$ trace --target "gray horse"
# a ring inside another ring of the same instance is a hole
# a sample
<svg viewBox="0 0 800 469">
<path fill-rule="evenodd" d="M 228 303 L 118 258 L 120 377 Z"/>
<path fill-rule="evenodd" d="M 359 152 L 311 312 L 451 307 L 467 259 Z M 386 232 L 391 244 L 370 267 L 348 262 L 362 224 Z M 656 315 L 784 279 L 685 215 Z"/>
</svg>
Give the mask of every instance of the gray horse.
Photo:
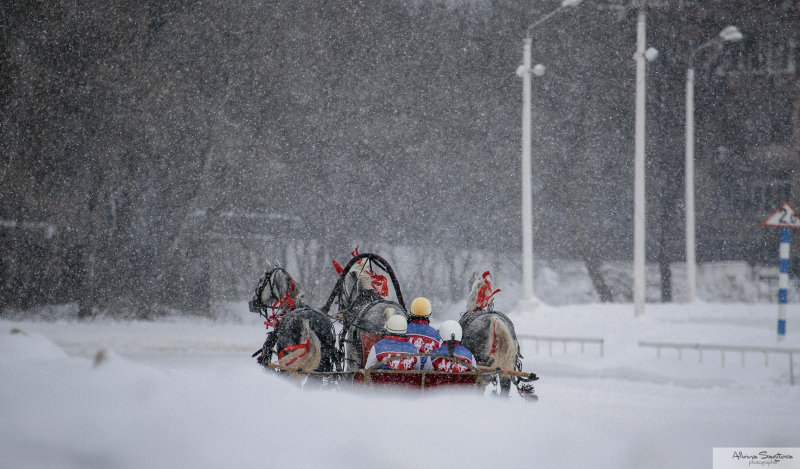
<svg viewBox="0 0 800 469">
<path fill-rule="evenodd" d="M 521 366 L 519 346 L 512 321 L 502 312 L 494 311 L 492 297 L 501 290 L 492 290 L 490 272 L 486 271 L 480 278 L 474 274 L 471 280 L 471 288 L 466 311 L 461 316 L 459 322 L 462 328 L 462 344 L 473 353 L 478 365 L 507 370 L 520 370 Z M 514 378 L 500 376 L 500 393 L 507 396 Z"/>
<path fill-rule="evenodd" d="M 267 337 L 261 350 L 254 355 L 263 367 L 272 362 L 273 355 L 277 355 L 277 363 L 309 371 L 328 372 L 340 368 L 339 355 L 336 346 L 336 336 L 332 321 L 326 315 L 304 303 L 301 285 L 282 267 L 271 267 L 268 262 L 266 271 L 261 277 L 249 305 L 250 311 L 259 313 L 266 319 Z"/>
<path fill-rule="evenodd" d="M 379 338 L 387 318 L 393 314 L 401 314 L 407 317 L 407 313 L 397 279 L 391 267 L 385 259 L 373 253 L 358 254 L 354 252 L 354 256 L 343 269 L 335 263 L 339 278 L 329 298 L 322 311 L 327 312 L 335 300 L 338 304 L 338 311 L 336 315 L 342 323 L 342 329 L 339 336 L 340 354 L 344 356 L 345 368 L 350 371 L 363 368 L 365 352 L 368 352 L 375 340 Z M 390 299 L 390 285 L 394 287 L 396 301 Z M 388 280 L 380 271 L 388 275 Z"/>
</svg>

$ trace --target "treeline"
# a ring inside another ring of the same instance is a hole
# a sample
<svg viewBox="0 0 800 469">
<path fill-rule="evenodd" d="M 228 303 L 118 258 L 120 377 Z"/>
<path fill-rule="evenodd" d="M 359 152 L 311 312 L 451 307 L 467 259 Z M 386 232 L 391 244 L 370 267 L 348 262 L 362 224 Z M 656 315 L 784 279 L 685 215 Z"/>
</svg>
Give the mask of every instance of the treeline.
<svg viewBox="0 0 800 469">
<path fill-rule="evenodd" d="M 487 251 L 503 256 L 520 251 L 520 79 L 515 75 L 527 26 L 557 6 L 558 2 L 280 0 L 232 4 L 218 0 L 75 2 L 4 1 L 0 7 L 0 158 L 1 308 L 25 308 L 40 304 L 77 302 L 82 317 L 107 309 L 151 316 L 173 309 L 204 312 L 215 297 L 237 295 L 233 279 L 252 274 L 260 260 L 232 266 L 230 253 L 239 249 L 247 260 L 273 256 L 276 243 L 318 243 L 343 258 L 357 241 L 446 252 Z M 533 60 L 548 65 L 546 76 L 534 79 L 534 242 L 537 258 L 582 258 L 602 299 L 616 299 L 603 280 L 601 262 L 631 258 L 635 8 L 600 0 L 561 14 L 533 32 Z M 649 43 L 662 53 L 648 70 L 648 257 L 663 264 L 682 260 L 683 82 L 686 52 L 732 22 L 739 21 L 748 38 L 769 33 L 797 64 L 798 2 L 653 1 L 648 26 Z M 754 143 L 742 137 L 754 124 L 761 135 L 758 143 L 797 154 L 797 105 L 795 73 L 731 76 L 721 65 L 748 54 L 744 44 L 704 55 L 697 71 L 706 80 L 699 90 L 698 157 L 710 185 L 698 237 L 704 259 L 764 259 L 773 248 L 766 237 L 743 227 L 718 239 L 715 197 L 725 197 L 727 187 L 751 188 L 755 172 L 711 161 L 721 146 L 740 159 Z M 773 161 L 773 198 L 782 203 L 792 173 Z M 747 199 L 736 216 L 749 222 L 761 216 Z"/>
</svg>

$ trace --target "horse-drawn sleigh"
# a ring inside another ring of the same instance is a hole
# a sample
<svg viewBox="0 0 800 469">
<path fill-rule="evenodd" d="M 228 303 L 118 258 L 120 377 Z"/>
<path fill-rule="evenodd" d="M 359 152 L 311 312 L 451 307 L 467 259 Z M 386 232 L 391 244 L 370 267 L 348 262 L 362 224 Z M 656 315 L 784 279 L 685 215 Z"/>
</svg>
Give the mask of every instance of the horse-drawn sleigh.
<svg viewBox="0 0 800 469">
<path fill-rule="evenodd" d="M 477 364 L 473 365 L 455 357 L 447 358 L 460 366 L 461 372 L 414 369 L 405 370 L 387 369 L 386 365 L 401 359 L 433 359 L 435 355 L 428 353 L 404 354 L 402 358 L 390 357 L 366 367 L 367 354 L 380 338 L 387 318 L 392 315 L 409 316 L 396 275 L 386 260 L 376 254 L 356 252 L 344 268 L 334 262 L 340 275 L 323 308 L 317 309 L 305 304 L 301 285 L 284 268 L 269 266 L 261 277 L 249 305 L 252 312 L 257 312 L 265 318 L 267 336 L 263 346 L 253 355 L 263 367 L 287 374 L 293 380 L 340 388 L 388 386 L 425 391 L 434 388 L 464 388 L 484 392 L 490 385 L 498 393 L 507 395 L 513 382 L 523 397 L 537 399 L 530 382 L 538 379 L 535 374 L 522 371 L 518 344 L 511 321 L 502 313 L 493 311 L 491 298 L 496 291 L 492 292 L 488 272 L 479 278 L 474 278 L 467 310 L 462 316 L 463 344 L 474 353 Z"/>
</svg>

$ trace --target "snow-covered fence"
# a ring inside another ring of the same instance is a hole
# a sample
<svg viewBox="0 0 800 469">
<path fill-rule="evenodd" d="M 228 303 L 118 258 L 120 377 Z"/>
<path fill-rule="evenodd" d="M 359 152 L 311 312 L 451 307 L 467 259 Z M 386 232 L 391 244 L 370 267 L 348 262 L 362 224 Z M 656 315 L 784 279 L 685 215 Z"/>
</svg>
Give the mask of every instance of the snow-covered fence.
<svg viewBox="0 0 800 469">
<path fill-rule="evenodd" d="M 679 361 L 682 358 L 683 350 L 694 350 L 698 351 L 698 359 L 702 364 L 704 351 L 711 351 L 720 352 L 721 362 L 721 366 L 724 367 L 726 362 L 725 353 L 730 352 L 740 353 L 741 357 L 741 366 L 745 366 L 745 355 L 748 353 L 762 353 L 764 357 L 764 366 L 768 366 L 768 358 L 770 353 L 788 355 L 790 384 L 794 386 L 793 357 L 795 353 L 800 354 L 800 349 L 772 347 L 752 346 L 715 345 L 697 344 L 675 343 L 653 342 L 640 341 L 638 346 L 656 348 L 657 352 L 657 357 L 661 358 L 661 352 L 662 348 L 677 349 Z"/>
<path fill-rule="evenodd" d="M 546 343 L 548 348 L 548 355 L 553 356 L 553 343 L 561 343 L 563 348 L 563 352 L 567 354 L 567 345 L 570 343 L 579 343 L 581 353 L 584 353 L 586 344 L 596 344 L 600 355 L 602 358 L 604 354 L 604 339 L 600 338 L 570 337 L 538 336 L 540 335 L 518 335 L 517 339 L 521 341 L 526 340 L 530 340 L 535 341 L 535 350 L 537 354 L 540 352 L 540 343 Z"/>
<path fill-rule="evenodd" d="M 12 220 L 0 219 L 0 228 L 30 230 L 42 230 L 42 231 L 47 239 L 51 239 L 57 230 L 56 226 L 53 224 L 45 222 L 35 222 Z"/>
</svg>

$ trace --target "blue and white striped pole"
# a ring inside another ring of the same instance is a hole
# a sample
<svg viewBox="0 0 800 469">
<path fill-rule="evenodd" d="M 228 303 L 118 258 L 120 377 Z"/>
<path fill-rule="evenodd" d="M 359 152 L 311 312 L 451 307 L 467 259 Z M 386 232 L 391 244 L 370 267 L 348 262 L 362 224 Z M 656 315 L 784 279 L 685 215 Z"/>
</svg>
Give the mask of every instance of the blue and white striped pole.
<svg viewBox="0 0 800 469">
<path fill-rule="evenodd" d="M 786 310 L 788 287 L 788 282 L 790 251 L 790 229 L 786 227 L 781 227 L 780 258 L 779 282 L 778 299 L 778 313 L 777 332 L 779 341 L 784 339 L 786 334 Z"/>
</svg>

